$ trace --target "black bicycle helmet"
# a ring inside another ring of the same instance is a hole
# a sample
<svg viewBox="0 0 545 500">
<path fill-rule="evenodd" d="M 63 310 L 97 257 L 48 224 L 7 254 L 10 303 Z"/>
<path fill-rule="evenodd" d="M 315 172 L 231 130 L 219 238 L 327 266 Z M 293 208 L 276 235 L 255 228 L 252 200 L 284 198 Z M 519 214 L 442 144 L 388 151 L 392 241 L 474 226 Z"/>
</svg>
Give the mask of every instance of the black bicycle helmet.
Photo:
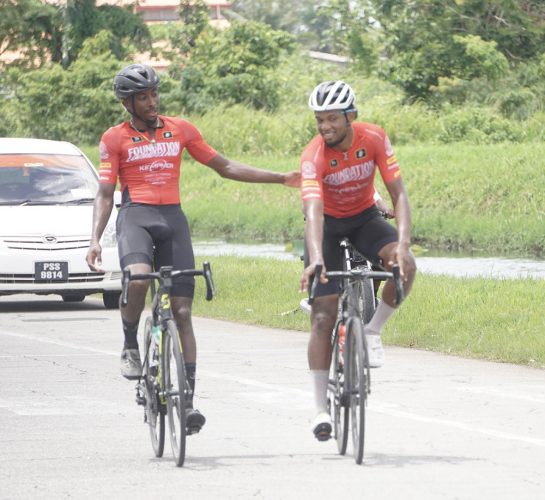
<svg viewBox="0 0 545 500">
<path fill-rule="evenodd" d="M 347 112 L 355 111 L 355 96 L 353 91 L 349 85 L 342 81 L 327 81 L 319 84 L 312 92 L 309 98 L 309 106 L 313 111 L 317 112 L 335 110 L 339 110 Z"/>
<path fill-rule="evenodd" d="M 143 91 L 153 88 L 158 87 L 160 80 L 154 69 L 149 66 L 142 64 L 131 64 L 120 71 L 114 78 L 113 87 L 116 98 L 122 100 Z"/>
</svg>

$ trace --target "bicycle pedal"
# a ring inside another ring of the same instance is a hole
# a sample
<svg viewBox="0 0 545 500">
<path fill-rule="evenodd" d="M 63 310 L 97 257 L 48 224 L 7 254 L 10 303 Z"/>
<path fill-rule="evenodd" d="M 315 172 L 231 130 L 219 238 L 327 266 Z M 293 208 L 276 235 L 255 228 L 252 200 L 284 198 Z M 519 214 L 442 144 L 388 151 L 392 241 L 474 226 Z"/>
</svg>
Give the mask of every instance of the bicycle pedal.
<svg viewBox="0 0 545 500">
<path fill-rule="evenodd" d="M 146 401 L 145 396 L 137 395 L 136 398 L 136 403 L 139 405 L 144 406 L 146 405 Z"/>
</svg>

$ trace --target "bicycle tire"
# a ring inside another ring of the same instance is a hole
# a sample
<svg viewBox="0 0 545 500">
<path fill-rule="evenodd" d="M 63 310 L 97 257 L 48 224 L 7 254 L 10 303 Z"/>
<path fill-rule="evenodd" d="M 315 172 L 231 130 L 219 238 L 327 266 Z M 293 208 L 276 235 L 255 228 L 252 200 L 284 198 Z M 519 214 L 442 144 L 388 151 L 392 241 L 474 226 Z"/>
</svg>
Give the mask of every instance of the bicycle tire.
<svg viewBox="0 0 545 500">
<path fill-rule="evenodd" d="M 153 324 L 152 317 L 146 319 L 144 330 L 144 338 L 145 360 L 143 368 L 143 377 L 145 401 L 145 419 L 149 429 L 152 446 L 156 457 L 162 457 L 164 449 L 165 435 L 165 412 L 164 405 L 160 402 L 159 371 L 159 367 L 158 350 L 153 340 L 151 331 Z"/>
<path fill-rule="evenodd" d="M 350 317 L 347 323 L 345 356 L 346 372 L 346 381 L 350 402 L 349 402 L 351 421 L 352 441 L 354 456 L 356 463 L 361 465 L 363 458 L 365 439 L 365 413 L 368 390 L 368 383 L 365 354 L 365 350 L 362 323 L 358 317 Z"/>
<path fill-rule="evenodd" d="M 329 408 L 331 417 L 333 424 L 334 434 L 337 444 L 339 455 L 345 455 L 347 448 L 348 438 L 349 418 L 350 414 L 346 404 L 347 400 L 344 396 L 344 362 L 343 360 L 344 352 L 342 352 L 338 341 L 339 329 L 343 323 L 338 322 L 335 328 L 333 346 L 332 359 L 330 367 L 330 371 L 328 388 L 329 396 Z"/>
<path fill-rule="evenodd" d="M 185 369 L 182 352 L 177 329 L 174 320 L 167 320 L 165 326 L 163 333 L 163 364 L 164 392 L 166 401 L 169 426 L 170 440 L 174 459 L 177 466 L 182 466 L 185 460 L 186 444 L 186 380 Z"/>
</svg>

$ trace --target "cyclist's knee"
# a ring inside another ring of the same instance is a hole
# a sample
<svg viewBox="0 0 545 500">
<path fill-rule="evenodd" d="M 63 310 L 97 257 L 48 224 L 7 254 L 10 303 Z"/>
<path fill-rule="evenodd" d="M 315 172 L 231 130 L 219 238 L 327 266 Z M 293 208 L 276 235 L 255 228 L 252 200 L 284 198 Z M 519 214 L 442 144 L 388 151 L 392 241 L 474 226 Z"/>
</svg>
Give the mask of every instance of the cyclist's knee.
<svg viewBox="0 0 545 500">
<path fill-rule="evenodd" d="M 312 309 L 311 322 L 312 320 L 312 329 L 317 333 L 330 333 L 335 323 L 337 315 L 337 297 L 331 297 L 322 297 L 315 299 Z"/>
<path fill-rule="evenodd" d="M 172 297 L 172 310 L 178 324 L 183 326 L 191 322 L 192 306 L 192 300 L 188 298 L 182 297 Z"/>
</svg>

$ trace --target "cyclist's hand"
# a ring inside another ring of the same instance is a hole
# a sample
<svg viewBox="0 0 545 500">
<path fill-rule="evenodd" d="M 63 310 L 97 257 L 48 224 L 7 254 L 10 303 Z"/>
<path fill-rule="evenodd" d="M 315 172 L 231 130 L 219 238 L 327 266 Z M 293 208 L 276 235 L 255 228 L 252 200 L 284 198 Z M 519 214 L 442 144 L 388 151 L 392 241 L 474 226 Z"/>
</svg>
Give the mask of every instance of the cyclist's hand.
<svg viewBox="0 0 545 500">
<path fill-rule="evenodd" d="M 378 209 L 382 214 L 385 219 L 391 219 L 395 218 L 395 213 L 394 209 L 389 206 L 382 198 L 378 198 L 375 203 Z"/>
<path fill-rule="evenodd" d="M 294 171 L 284 174 L 284 180 L 283 184 L 289 187 L 298 188 L 300 188 L 301 184 L 301 176 L 299 171 Z"/>
<path fill-rule="evenodd" d="M 316 264 L 311 264 L 305 269 L 301 278 L 300 285 L 300 292 L 304 292 L 308 291 L 308 288 L 311 281 L 311 277 L 315 274 L 315 268 Z M 325 266 L 322 265 L 322 272 L 320 276 L 320 283 L 325 283 L 329 282 L 325 275 L 326 271 Z"/>
<path fill-rule="evenodd" d="M 410 250 L 410 245 L 406 243 L 399 242 L 397 245 L 394 257 L 395 260 L 389 262 L 390 266 L 397 262 L 399 266 L 400 270 L 400 274 L 403 281 L 408 281 L 411 276 L 413 276 L 416 271 L 416 267 L 414 258 Z"/>
<path fill-rule="evenodd" d="M 98 272 L 105 272 L 102 268 L 102 261 L 101 257 L 102 249 L 99 243 L 91 243 L 87 254 L 86 261 L 91 271 Z"/>
</svg>

